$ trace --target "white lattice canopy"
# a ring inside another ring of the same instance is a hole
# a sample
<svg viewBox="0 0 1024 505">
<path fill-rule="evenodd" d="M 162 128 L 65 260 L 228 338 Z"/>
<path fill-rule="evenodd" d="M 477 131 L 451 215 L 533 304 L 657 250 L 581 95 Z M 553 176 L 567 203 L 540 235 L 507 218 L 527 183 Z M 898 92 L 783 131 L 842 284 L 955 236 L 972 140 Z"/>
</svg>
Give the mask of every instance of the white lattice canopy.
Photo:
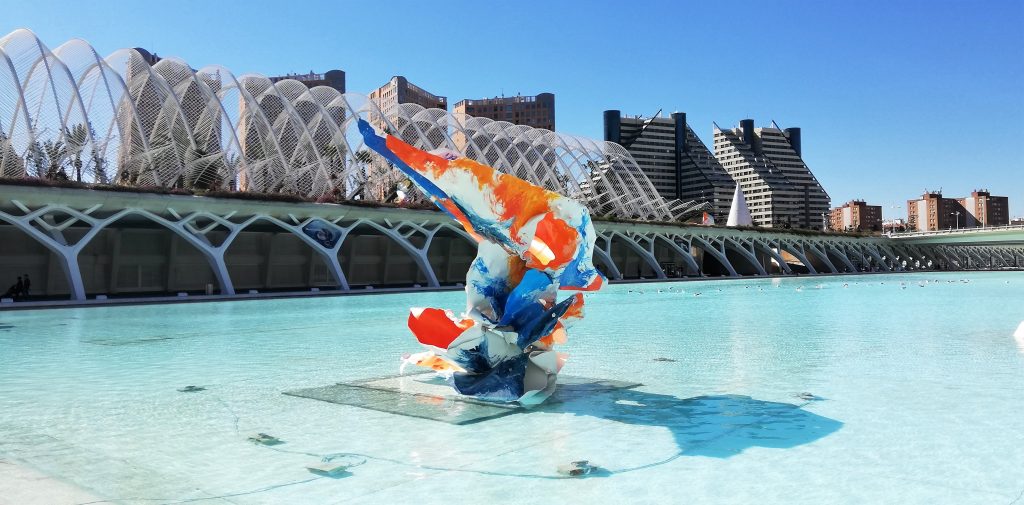
<svg viewBox="0 0 1024 505">
<path fill-rule="evenodd" d="M 323 86 L 312 87 L 291 79 L 274 82 L 259 74 L 235 75 L 219 65 L 196 70 L 178 58 L 165 58 L 151 65 L 137 49 L 121 49 L 103 58 L 85 41 L 73 39 L 51 51 L 31 31 L 18 29 L 0 40 L 0 176 L 55 178 L 119 185 L 292 194 L 314 199 L 389 201 L 406 184 L 401 174 L 363 144 L 355 122 L 360 117 L 422 149 L 446 148 L 585 203 L 595 215 L 644 220 L 677 220 L 707 208 L 703 203 L 668 201 L 662 198 L 628 152 L 621 145 L 403 103 L 385 116 L 368 97 Z"/>
</svg>

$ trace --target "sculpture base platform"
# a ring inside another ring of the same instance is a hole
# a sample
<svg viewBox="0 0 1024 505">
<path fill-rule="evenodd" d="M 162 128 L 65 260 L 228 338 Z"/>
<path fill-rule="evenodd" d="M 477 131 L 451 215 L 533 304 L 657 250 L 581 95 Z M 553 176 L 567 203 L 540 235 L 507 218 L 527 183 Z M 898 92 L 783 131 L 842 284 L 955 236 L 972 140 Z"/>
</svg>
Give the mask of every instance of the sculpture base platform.
<svg viewBox="0 0 1024 505">
<path fill-rule="evenodd" d="M 552 405 L 589 396 L 609 393 L 618 390 L 639 387 L 640 383 L 559 375 L 558 386 L 553 395 L 542 405 L 533 409 L 528 409 L 517 404 L 492 402 L 460 395 L 431 371 L 413 374 L 377 378 L 283 392 L 287 395 L 339 404 L 459 425 L 470 424 L 532 410 L 542 410 Z"/>
</svg>

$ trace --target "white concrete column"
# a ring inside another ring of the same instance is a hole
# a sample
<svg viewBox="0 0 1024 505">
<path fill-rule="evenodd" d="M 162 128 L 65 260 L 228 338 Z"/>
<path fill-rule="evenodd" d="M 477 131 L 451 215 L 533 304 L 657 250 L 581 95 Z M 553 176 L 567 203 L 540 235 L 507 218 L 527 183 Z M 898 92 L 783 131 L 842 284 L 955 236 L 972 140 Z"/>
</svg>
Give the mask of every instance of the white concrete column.
<svg viewBox="0 0 1024 505">
<path fill-rule="evenodd" d="M 808 273 L 813 274 L 818 274 L 817 270 L 809 260 L 802 248 L 795 247 L 796 244 L 783 245 L 783 240 L 779 240 L 779 249 L 783 250 L 791 254 L 801 261 L 802 264 L 808 269 Z"/>
<path fill-rule="evenodd" d="M 693 235 L 692 240 L 697 242 L 697 245 L 704 251 L 705 255 L 710 254 L 724 266 L 731 277 L 738 277 L 740 276 L 735 269 L 724 253 L 715 247 L 702 237 L 694 236 Z M 705 271 L 703 268 L 701 272 Z"/>
</svg>

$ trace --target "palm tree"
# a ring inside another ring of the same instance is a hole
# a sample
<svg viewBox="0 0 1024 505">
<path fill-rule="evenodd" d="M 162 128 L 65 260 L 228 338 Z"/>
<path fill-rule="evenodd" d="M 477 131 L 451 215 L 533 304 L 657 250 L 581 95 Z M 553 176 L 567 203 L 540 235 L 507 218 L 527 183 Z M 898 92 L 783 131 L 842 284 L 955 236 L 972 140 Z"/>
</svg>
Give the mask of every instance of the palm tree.
<svg viewBox="0 0 1024 505">
<path fill-rule="evenodd" d="M 68 146 L 61 140 L 52 141 L 51 139 L 43 142 L 42 148 L 47 162 L 47 167 L 45 177 L 52 180 L 70 180 L 64 168 L 64 164 L 68 153 Z"/>
<path fill-rule="evenodd" d="M 65 138 L 68 150 L 73 158 L 72 162 L 75 169 L 75 181 L 82 182 L 82 168 L 83 164 L 81 155 L 90 136 L 87 127 L 83 124 L 79 123 L 74 125 L 69 129 L 65 129 Z"/>
<path fill-rule="evenodd" d="M 220 188 L 223 182 L 221 170 L 224 166 L 222 153 L 209 154 L 206 149 L 200 147 L 190 148 L 186 152 L 185 160 L 187 167 L 192 167 L 183 176 L 177 185 L 190 189 L 214 190 Z"/>
</svg>

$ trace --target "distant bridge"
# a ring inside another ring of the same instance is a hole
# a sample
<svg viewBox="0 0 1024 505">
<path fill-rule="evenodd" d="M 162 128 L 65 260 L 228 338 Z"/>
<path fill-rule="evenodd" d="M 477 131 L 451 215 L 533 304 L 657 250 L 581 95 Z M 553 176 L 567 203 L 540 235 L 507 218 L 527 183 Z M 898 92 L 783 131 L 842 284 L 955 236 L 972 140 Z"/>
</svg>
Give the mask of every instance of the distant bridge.
<svg viewBox="0 0 1024 505">
<path fill-rule="evenodd" d="M 246 291 L 351 290 L 390 286 L 437 287 L 461 283 L 475 254 L 476 244 L 456 223 L 440 212 L 375 206 L 293 203 L 23 186 L 0 186 L 0 286 L 12 285 L 16 276 L 27 274 L 33 279 L 33 295 L 80 300 L 99 295 L 118 296 L 183 292 L 233 294 Z M 755 276 L 1011 267 L 1024 266 L 1024 231 L 1010 230 L 995 241 L 954 242 L 934 236 L 868 237 L 768 229 L 743 229 L 598 221 L 595 264 L 612 280 Z"/>
<path fill-rule="evenodd" d="M 968 228 L 922 232 L 911 232 L 890 235 L 894 242 L 927 248 L 942 268 L 962 270 L 977 269 L 993 269 L 1024 268 L 1024 225 Z"/>
</svg>

